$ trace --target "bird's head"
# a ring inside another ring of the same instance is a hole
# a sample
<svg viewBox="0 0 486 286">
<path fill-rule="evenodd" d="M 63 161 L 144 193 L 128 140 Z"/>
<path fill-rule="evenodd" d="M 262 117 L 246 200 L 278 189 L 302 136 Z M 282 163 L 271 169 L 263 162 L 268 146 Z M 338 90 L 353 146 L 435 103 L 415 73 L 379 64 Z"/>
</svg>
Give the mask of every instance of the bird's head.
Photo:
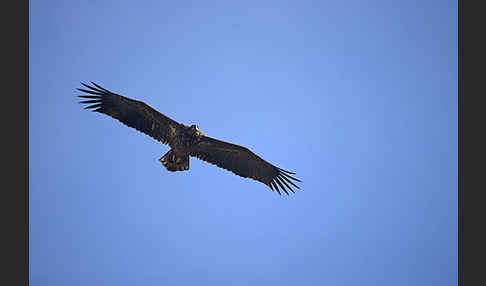
<svg viewBox="0 0 486 286">
<path fill-rule="evenodd" d="M 202 136 L 204 135 L 200 130 L 198 126 L 199 125 L 194 124 L 190 126 L 190 131 L 191 133 L 196 135 L 198 136 Z"/>
</svg>

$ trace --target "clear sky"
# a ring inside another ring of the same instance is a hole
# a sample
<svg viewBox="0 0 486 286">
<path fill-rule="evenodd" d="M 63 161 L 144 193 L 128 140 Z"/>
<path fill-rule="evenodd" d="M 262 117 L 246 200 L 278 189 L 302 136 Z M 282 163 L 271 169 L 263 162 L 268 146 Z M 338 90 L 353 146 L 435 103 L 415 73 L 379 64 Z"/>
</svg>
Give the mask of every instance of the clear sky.
<svg viewBox="0 0 486 286">
<path fill-rule="evenodd" d="M 423 1 L 81 1 L 30 1 L 30 285 L 443 285 L 457 285 L 457 31 L 457 0 Z M 192 158 L 189 171 L 170 173 L 157 161 L 170 148 L 107 116 L 86 111 L 75 96 L 80 83 L 91 81 L 128 97 L 141 100 L 181 123 L 198 124 L 205 135 L 246 146 L 276 166 L 298 173 L 302 190 L 290 196 L 279 196 L 265 185 Z"/>
</svg>

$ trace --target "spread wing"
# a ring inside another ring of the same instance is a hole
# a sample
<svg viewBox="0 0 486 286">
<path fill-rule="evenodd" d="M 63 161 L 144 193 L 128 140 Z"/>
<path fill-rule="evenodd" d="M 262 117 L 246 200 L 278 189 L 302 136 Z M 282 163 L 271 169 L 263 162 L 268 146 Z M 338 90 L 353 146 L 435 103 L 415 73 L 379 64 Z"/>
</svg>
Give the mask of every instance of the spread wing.
<svg viewBox="0 0 486 286">
<path fill-rule="evenodd" d="M 198 144 L 191 148 L 190 155 L 230 171 L 240 176 L 254 179 L 263 183 L 271 188 L 281 194 L 279 188 L 288 195 L 288 190 L 295 192 L 290 185 L 300 189 L 293 181 L 302 182 L 298 179 L 292 177 L 293 173 L 279 168 L 269 163 L 245 147 L 225 142 L 209 137 L 203 136 Z"/>
<path fill-rule="evenodd" d="M 92 95 L 82 95 L 77 97 L 89 99 L 79 103 L 92 104 L 84 108 L 111 116 L 126 125 L 144 133 L 165 144 L 170 144 L 172 138 L 178 133 L 177 130 L 182 128 L 181 124 L 160 113 L 143 102 L 131 99 L 114 93 L 101 87 L 95 83 L 91 82 L 95 87 L 82 83 L 87 89 L 78 88 L 78 90 Z"/>
</svg>

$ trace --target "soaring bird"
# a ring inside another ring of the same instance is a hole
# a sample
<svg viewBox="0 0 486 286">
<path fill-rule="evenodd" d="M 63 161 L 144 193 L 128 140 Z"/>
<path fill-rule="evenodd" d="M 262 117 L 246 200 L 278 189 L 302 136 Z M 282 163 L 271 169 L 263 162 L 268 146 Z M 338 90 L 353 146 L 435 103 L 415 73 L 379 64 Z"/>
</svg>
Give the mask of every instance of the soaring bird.
<svg viewBox="0 0 486 286">
<path fill-rule="evenodd" d="M 85 104 L 90 104 L 84 109 L 93 109 L 92 111 L 109 115 L 124 124 L 146 134 L 159 141 L 170 146 L 170 150 L 163 156 L 159 160 L 167 170 L 171 172 L 189 170 L 189 155 L 230 171 L 239 176 L 256 180 L 268 186 L 272 191 L 276 190 L 280 196 L 282 191 L 289 195 L 289 191 L 295 193 L 291 186 L 300 189 L 293 181 L 302 182 L 294 177 L 295 173 L 279 168 L 266 161 L 247 148 L 242 146 L 218 140 L 204 135 L 197 125 L 186 126 L 162 114 L 145 103 L 116 94 L 91 81 L 92 86 L 81 82 L 86 89 L 76 88 L 80 91 L 91 95 L 79 95 L 80 98 L 89 99 L 79 102 Z"/>
</svg>

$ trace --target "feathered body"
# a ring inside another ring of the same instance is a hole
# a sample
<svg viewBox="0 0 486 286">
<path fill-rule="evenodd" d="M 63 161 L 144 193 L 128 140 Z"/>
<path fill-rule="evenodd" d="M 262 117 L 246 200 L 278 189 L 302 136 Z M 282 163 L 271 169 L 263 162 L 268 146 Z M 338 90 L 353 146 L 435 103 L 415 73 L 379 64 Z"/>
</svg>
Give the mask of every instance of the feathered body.
<svg viewBox="0 0 486 286">
<path fill-rule="evenodd" d="M 131 99 L 112 92 L 92 82 L 93 86 L 82 83 L 87 89 L 77 89 L 90 95 L 82 95 L 78 97 L 89 99 L 80 103 L 91 104 L 85 108 L 111 116 L 126 125 L 136 129 L 171 147 L 170 151 L 163 155 L 159 160 L 168 171 L 180 171 L 189 170 L 189 155 L 230 171 L 240 176 L 254 179 L 263 183 L 280 194 L 280 189 L 288 195 L 288 190 L 294 192 L 291 186 L 299 188 L 293 181 L 302 182 L 290 175 L 296 174 L 276 167 L 264 160 L 245 147 L 222 141 L 206 136 L 200 131 L 197 125 L 188 126 L 177 122 L 155 110 L 143 102 Z"/>
</svg>

